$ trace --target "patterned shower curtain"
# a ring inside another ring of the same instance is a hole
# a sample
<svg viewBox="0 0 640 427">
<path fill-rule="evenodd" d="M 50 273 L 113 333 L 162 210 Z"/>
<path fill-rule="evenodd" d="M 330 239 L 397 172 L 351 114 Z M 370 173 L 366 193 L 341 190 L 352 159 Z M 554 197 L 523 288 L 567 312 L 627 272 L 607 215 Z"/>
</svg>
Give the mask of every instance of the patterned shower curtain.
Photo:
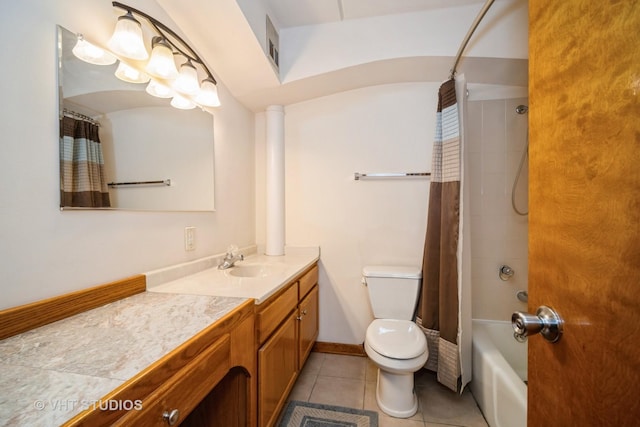
<svg viewBox="0 0 640 427">
<path fill-rule="evenodd" d="M 451 79 L 440 86 L 437 114 L 436 131 L 433 149 L 431 179 L 423 264 L 423 283 L 418 311 L 417 321 L 426 334 L 429 347 L 429 357 L 426 368 L 437 372 L 437 380 L 454 391 L 458 391 L 458 380 L 460 376 L 460 361 L 458 343 L 459 296 L 458 255 L 460 214 L 461 162 L 460 128 L 455 86 L 455 80 Z"/>
<path fill-rule="evenodd" d="M 110 207 L 110 201 L 104 171 L 104 159 L 98 133 L 98 125 L 89 121 L 63 116 L 60 121 L 60 151 L 61 207 Z"/>
</svg>

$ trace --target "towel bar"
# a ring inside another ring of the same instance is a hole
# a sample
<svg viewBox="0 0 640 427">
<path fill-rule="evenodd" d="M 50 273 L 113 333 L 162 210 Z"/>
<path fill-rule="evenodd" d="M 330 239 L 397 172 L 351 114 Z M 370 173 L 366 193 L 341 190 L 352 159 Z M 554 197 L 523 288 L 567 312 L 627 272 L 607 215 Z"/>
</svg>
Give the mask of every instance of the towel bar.
<svg viewBox="0 0 640 427">
<path fill-rule="evenodd" d="M 359 180 L 365 178 L 394 178 L 417 177 L 428 177 L 432 174 L 428 172 L 419 172 L 411 173 L 413 172 L 399 173 L 360 173 L 356 172 L 354 175 L 354 180 Z"/>
</svg>

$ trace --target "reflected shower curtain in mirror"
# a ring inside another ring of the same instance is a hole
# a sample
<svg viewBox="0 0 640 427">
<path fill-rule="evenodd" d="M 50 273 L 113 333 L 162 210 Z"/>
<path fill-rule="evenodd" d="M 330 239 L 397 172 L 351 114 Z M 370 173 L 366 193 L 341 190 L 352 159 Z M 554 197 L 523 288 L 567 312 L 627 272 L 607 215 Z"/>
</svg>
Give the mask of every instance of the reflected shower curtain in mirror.
<svg viewBox="0 0 640 427">
<path fill-rule="evenodd" d="M 425 245 L 423 257 L 423 281 L 417 317 L 417 323 L 421 326 L 427 337 L 429 348 L 429 358 L 425 367 L 437 372 L 437 380 L 454 391 L 458 391 L 458 380 L 460 376 L 459 327 L 459 283 L 458 256 L 461 207 L 460 203 L 461 191 L 461 145 L 458 107 L 456 97 L 455 79 L 442 84 L 439 90 L 436 126 L 432 158 L 432 165 Z"/>
<path fill-rule="evenodd" d="M 110 201 L 104 171 L 104 159 L 98 133 L 98 125 L 89 121 L 63 116 L 60 121 L 60 159 L 61 207 L 110 207 Z"/>
</svg>

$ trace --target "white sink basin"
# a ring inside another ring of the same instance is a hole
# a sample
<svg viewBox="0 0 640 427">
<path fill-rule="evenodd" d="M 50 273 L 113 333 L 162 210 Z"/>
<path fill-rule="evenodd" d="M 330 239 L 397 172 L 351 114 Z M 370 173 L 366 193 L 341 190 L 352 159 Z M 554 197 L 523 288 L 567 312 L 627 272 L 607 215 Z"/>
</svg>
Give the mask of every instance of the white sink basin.
<svg viewBox="0 0 640 427">
<path fill-rule="evenodd" d="M 262 278 L 270 276 L 274 274 L 279 270 L 276 266 L 265 264 L 252 264 L 248 265 L 237 265 L 233 267 L 228 270 L 228 274 L 232 276 L 238 277 L 249 278 Z"/>
</svg>

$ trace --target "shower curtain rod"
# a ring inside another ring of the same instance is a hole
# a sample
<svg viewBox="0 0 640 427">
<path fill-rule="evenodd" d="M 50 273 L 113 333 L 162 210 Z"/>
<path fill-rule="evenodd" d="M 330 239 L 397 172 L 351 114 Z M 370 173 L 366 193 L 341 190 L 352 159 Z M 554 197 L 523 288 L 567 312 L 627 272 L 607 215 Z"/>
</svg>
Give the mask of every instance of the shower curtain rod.
<svg viewBox="0 0 640 427">
<path fill-rule="evenodd" d="M 63 115 L 72 118 L 81 120 L 86 121 L 95 125 L 100 126 L 100 123 L 96 120 L 91 117 L 66 108 L 64 108 L 63 111 Z"/>
<path fill-rule="evenodd" d="M 453 67 L 450 72 L 450 79 L 454 78 L 456 73 L 456 69 L 458 64 L 465 49 L 477 27 L 495 0 L 486 0 L 485 3 L 472 24 L 463 41 L 457 53 L 455 61 Z"/>
</svg>

